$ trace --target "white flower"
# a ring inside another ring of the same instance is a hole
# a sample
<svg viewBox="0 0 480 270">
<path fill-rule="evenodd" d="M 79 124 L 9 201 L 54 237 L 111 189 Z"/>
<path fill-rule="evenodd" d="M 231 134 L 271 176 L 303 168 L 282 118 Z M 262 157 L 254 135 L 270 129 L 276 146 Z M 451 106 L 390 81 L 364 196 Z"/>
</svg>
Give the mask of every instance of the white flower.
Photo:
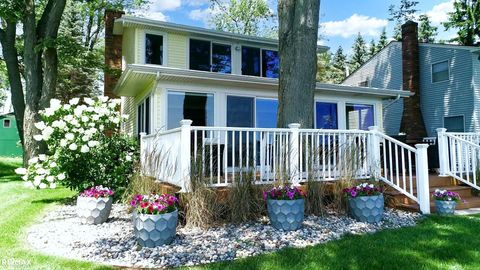
<svg viewBox="0 0 480 270">
<path fill-rule="evenodd" d="M 42 177 L 38 175 L 34 177 L 33 185 L 35 186 L 39 186 L 43 177 Z"/>
<path fill-rule="evenodd" d="M 123 114 L 122 117 L 124 119 L 128 119 L 129 117 L 129 115 L 127 114 Z"/>
<path fill-rule="evenodd" d="M 77 150 L 77 145 L 75 143 L 71 143 L 73 144 L 70 144 L 69 149 L 73 151 Z"/>
<path fill-rule="evenodd" d="M 44 154 L 40 154 L 38 157 L 40 161 L 45 161 L 46 159 L 46 155 Z"/>
<path fill-rule="evenodd" d="M 74 98 L 70 100 L 69 103 L 71 105 L 77 105 L 79 101 L 79 98 Z"/>
<path fill-rule="evenodd" d="M 38 141 L 42 141 L 43 137 L 42 135 L 38 134 L 33 136 L 34 140 Z"/>
<path fill-rule="evenodd" d="M 60 100 L 56 99 L 51 99 L 50 102 L 50 108 L 54 111 L 55 111 L 61 108 L 62 107 L 61 102 Z"/>
<path fill-rule="evenodd" d="M 86 97 L 85 99 L 84 97 L 84 102 L 89 105 L 93 105 L 94 104 L 94 100 L 90 98 Z"/>
<path fill-rule="evenodd" d="M 117 104 L 121 104 L 122 100 L 120 99 L 114 99 L 111 101 Z"/>
<path fill-rule="evenodd" d="M 113 118 L 112 121 L 114 124 L 118 124 L 120 121 L 121 120 L 117 118 Z"/>
<path fill-rule="evenodd" d="M 65 139 L 61 139 L 60 141 L 60 145 L 61 147 L 65 147 L 67 144 L 67 140 Z"/>
<path fill-rule="evenodd" d="M 69 110 L 71 107 L 71 105 L 69 104 L 64 104 L 63 107 L 65 110 Z"/>
<path fill-rule="evenodd" d="M 39 175 L 44 175 L 46 172 L 46 170 L 42 168 L 40 168 L 36 170 L 36 173 Z"/>
<path fill-rule="evenodd" d="M 28 179 L 28 175 L 24 175 L 20 178 L 22 178 L 22 180 L 27 181 Z"/>
<path fill-rule="evenodd" d="M 55 112 L 54 110 L 50 108 L 46 108 L 44 111 L 44 115 L 48 117 L 53 116 Z"/>
<path fill-rule="evenodd" d="M 69 122 L 73 120 L 73 116 L 69 114 L 69 115 L 64 116 L 64 120 L 67 122 Z"/>
<path fill-rule="evenodd" d="M 57 177 L 59 180 L 64 180 L 66 177 L 64 173 L 59 174 Z"/>
<path fill-rule="evenodd" d="M 81 119 L 82 122 L 88 122 L 89 120 L 88 116 L 82 116 Z"/>
<path fill-rule="evenodd" d="M 34 125 L 37 129 L 42 130 L 46 127 L 45 123 L 42 121 L 35 123 Z"/>
<path fill-rule="evenodd" d="M 125 159 L 127 160 L 125 161 L 131 161 L 132 159 L 133 158 L 129 155 L 127 155 Z"/>
<path fill-rule="evenodd" d="M 27 169 L 25 168 L 17 168 L 16 170 L 15 168 L 15 173 L 21 175 L 25 175 L 27 173 Z"/>
<path fill-rule="evenodd" d="M 82 146 L 80 151 L 83 153 L 85 153 L 89 152 L 90 149 L 89 148 L 87 145 L 84 145 Z"/>
<path fill-rule="evenodd" d="M 374 186 L 375 185 L 371 184 L 370 183 L 369 188 L 374 188 Z"/>
<path fill-rule="evenodd" d="M 97 141 L 89 141 L 88 144 L 89 147 L 94 147 L 98 145 L 100 143 Z"/>
<path fill-rule="evenodd" d="M 49 167 L 52 168 L 53 168 L 57 167 L 57 163 L 55 162 L 51 162 L 53 163 L 50 163 Z"/>
<path fill-rule="evenodd" d="M 24 184 L 25 187 L 30 188 L 34 188 L 34 186 L 32 182 L 28 181 L 27 180 Z"/>
<path fill-rule="evenodd" d="M 49 187 L 52 189 L 55 189 L 56 187 L 56 183 L 50 183 Z"/>
<path fill-rule="evenodd" d="M 68 140 L 73 140 L 74 138 L 74 134 L 70 133 L 68 133 L 65 135 L 65 139 Z"/>
<path fill-rule="evenodd" d="M 92 120 L 97 121 L 101 118 L 100 117 L 98 114 L 94 114 L 93 116 L 92 114 Z"/>
<path fill-rule="evenodd" d="M 53 134 L 54 130 L 52 127 L 48 126 L 46 127 L 42 130 L 42 135 L 45 136 L 51 136 L 49 135 Z"/>
<path fill-rule="evenodd" d="M 44 183 L 40 183 L 39 187 L 40 189 L 44 189 L 48 186 Z"/>
<path fill-rule="evenodd" d="M 49 182 L 54 182 L 54 176 L 50 176 L 52 175 L 48 176 L 47 175 L 46 180 Z"/>
<path fill-rule="evenodd" d="M 35 158 L 32 158 L 28 160 L 28 164 L 34 164 L 38 162 L 38 157 L 33 157 Z"/>
<path fill-rule="evenodd" d="M 107 102 L 109 98 L 106 96 L 99 96 L 98 99 L 102 102 Z"/>
<path fill-rule="evenodd" d="M 91 136 L 85 135 L 82 137 L 82 141 L 86 142 L 89 141 L 90 137 Z"/>
<path fill-rule="evenodd" d="M 112 102 L 108 104 L 108 108 L 109 107 L 113 109 L 118 105 Z"/>
</svg>

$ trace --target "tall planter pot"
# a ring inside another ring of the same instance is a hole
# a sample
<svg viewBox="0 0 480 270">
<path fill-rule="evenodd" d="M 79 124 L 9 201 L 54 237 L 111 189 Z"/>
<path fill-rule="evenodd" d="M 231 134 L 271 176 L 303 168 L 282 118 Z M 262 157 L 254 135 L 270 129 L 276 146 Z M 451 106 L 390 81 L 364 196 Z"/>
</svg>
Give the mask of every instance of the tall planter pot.
<svg viewBox="0 0 480 270">
<path fill-rule="evenodd" d="M 363 222 L 373 223 L 380 222 L 382 219 L 384 211 L 384 199 L 383 194 L 376 196 L 361 196 L 353 198 L 351 196 L 348 200 L 348 202 L 350 213 L 356 220 Z"/>
<path fill-rule="evenodd" d="M 134 232 L 137 239 L 138 244 L 144 247 L 154 247 L 171 243 L 175 237 L 176 233 L 176 229 L 178 218 L 178 209 L 173 212 L 165 214 L 155 215 L 143 214 L 137 213 L 134 219 Z"/>
<path fill-rule="evenodd" d="M 437 214 L 442 215 L 453 215 L 455 211 L 456 207 L 456 202 L 454 201 L 447 201 L 435 200 L 435 205 Z"/>
<path fill-rule="evenodd" d="M 299 229 L 302 225 L 304 218 L 304 199 L 290 200 L 276 200 L 268 199 L 267 204 L 268 215 L 272 226 L 277 229 L 282 230 L 288 231 L 295 230 Z"/>
<path fill-rule="evenodd" d="M 89 224 L 100 224 L 106 221 L 110 214 L 113 200 L 112 197 L 105 198 L 105 197 L 96 198 L 92 197 L 83 197 L 79 196 L 77 199 L 77 214 L 80 218 L 82 223 Z"/>
</svg>

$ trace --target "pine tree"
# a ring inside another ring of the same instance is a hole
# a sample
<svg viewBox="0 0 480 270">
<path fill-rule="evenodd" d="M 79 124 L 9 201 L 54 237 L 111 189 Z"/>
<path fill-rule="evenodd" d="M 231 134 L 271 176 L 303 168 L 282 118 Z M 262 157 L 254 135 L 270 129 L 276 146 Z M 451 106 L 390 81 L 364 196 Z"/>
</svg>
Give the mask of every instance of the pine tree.
<svg viewBox="0 0 480 270">
<path fill-rule="evenodd" d="M 431 22 L 427 14 L 421 14 L 419 18 L 420 23 L 418 37 L 420 42 L 430 43 L 434 43 L 435 41 L 435 37 L 437 36 L 438 32 L 438 27 L 431 25 Z"/>
<path fill-rule="evenodd" d="M 379 38 L 379 40 L 377 44 L 377 52 L 381 51 L 382 49 L 388 45 L 387 35 L 386 32 L 386 28 L 384 27 L 381 34 Z"/>
<path fill-rule="evenodd" d="M 341 83 L 346 77 L 346 68 L 347 56 L 344 54 L 343 49 L 340 45 L 332 58 L 331 64 L 334 69 L 332 73 L 332 78 L 331 82 L 334 83 Z"/>
<path fill-rule="evenodd" d="M 401 28 L 402 24 L 401 22 L 397 22 L 394 29 L 394 33 L 392 37 L 393 39 L 397 41 L 401 41 L 402 39 L 402 33 Z"/>
<path fill-rule="evenodd" d="M 377 46 L 374 40 L 375 39 L 371 39 L 370 44 L 368 50 L 369 54 L 368 52 L 368 57 L 369 59 L 373 57 L 377 52 Z"/>
<path fill-rule="evenodd" d="M 443 23 L 446 30 L 457 29 L 457 37 L 450 41 L 458 42 L 463 45 L 471 46 L 475 45 L 476 41 L 480 41 L 480 0 L 458 0 L 454 2 L 454 11 L 449 14 L 448 21 Z"/>
<path fill-rule="evenodd" d="M 355 71 L 357 69 L 361 66 L 367 61 L 368 57 L 368 52 L 366 44 L 364 40 L 364 39 L 360 33 L 358 33 L 357 38 L 356 38 L 352 47 L 353 53 L 350 60 L 350 66 L 351 72 Z"/>
</svg>

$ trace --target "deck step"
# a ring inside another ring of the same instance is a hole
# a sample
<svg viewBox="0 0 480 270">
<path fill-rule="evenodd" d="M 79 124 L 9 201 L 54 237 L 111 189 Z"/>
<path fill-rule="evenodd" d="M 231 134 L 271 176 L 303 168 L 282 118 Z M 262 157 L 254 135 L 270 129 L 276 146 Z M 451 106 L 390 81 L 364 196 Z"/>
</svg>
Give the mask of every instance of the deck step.
<svg viewBox="0 0 480 270">
<path fill-rule="evenodd" d="M 463 199 L 466 201 L 457 203 L 457 207 L 456 208 L 457 210 L 461 210 L 473 208 L 480 208 L 480 197 L 471 197 Z M 411 211 L 419 211 L 419 208 L 418 204 L 399 204 L 398 203 L 397 208 L 404 210 Z M 430 208 L 432 213 L 436 212 L 435 207 L 435 202 L 431 199 Z"/>
</svg>

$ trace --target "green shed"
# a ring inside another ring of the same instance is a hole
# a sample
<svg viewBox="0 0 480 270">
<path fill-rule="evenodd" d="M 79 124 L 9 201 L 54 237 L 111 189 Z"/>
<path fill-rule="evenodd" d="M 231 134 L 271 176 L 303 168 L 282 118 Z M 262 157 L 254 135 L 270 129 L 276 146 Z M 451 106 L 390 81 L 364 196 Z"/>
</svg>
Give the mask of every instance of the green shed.
<svg viewBox="0 0 480 270">
<path fill-rule="evenodd" d="M 14 157 L 18 157 L 22 156 L 22 148 L 20 143 L 20 139 L 16 125 L 16 121 L 14 113 L 8 113 L 0 115 L 0 156 Z"/>
</svg>

